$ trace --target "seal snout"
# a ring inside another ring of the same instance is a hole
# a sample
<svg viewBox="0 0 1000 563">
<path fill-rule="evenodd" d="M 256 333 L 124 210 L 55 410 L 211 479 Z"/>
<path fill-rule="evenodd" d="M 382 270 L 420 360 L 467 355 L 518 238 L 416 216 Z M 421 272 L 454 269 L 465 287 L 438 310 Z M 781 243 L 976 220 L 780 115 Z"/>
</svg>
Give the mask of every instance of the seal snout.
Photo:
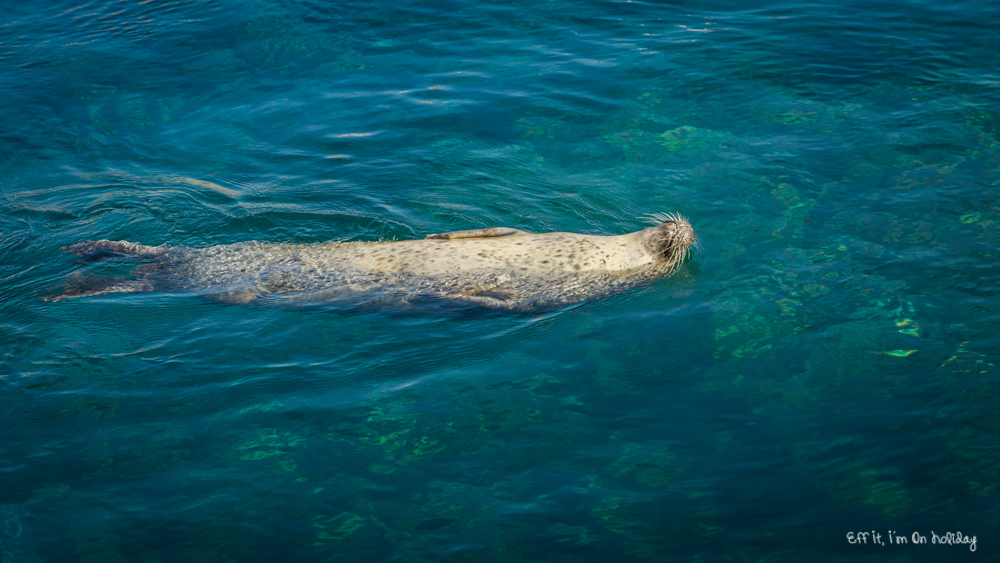
<svg viewBox="0 0 1000 563">
<path fill-rule="evenodd" d="M 655 226 L 646 229 L 647 234 L 646 244 L 648 251 L 659 259 L 671 265 L 676 264 L 685 259 L 688 255 L 691 247 L 696 242 L 696 234 L 688 219 L 678 215 L 665 215 L 659 214 L 653 217 L 662 221 Z"/>
</svg>

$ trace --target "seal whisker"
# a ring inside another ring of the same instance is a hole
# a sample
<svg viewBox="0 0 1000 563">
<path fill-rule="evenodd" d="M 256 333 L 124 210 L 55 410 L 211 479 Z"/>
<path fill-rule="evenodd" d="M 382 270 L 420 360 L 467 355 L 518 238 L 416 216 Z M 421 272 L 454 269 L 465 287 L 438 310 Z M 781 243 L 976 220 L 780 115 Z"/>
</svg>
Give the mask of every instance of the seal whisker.
<svg viewBox="0 0 1000 563">
<path fill-rule="evenodd" d="M 661 224 L 665 222 L 680 222 L 689 223 L 688 219 L 678 213 L 667 213 L 660 212 L 639 216 L 638 219 L 655 224 Z"/>
</svg>

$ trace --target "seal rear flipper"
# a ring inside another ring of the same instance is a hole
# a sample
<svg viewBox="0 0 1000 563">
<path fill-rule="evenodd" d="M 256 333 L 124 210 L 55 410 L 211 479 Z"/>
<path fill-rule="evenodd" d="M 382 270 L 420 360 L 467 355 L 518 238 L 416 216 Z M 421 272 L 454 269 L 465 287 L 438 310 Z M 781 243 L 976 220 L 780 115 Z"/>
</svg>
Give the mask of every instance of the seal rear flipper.
<svg viewBox="0 0 1000 563">
<path fill-rule="evenodd" d="M 148 292 L 152 290 L 152 284 L 147 280 L 128 277 L 117 277 L 113 278 L 90 278 L 73 280 L 70 286 L 59 293 L 43 297 L 44 301 L 56 301 L 116 293 Z"/>
<path fill-rule="evenodd" d="M 163 246 L 155 247 L 124 241 L 96 240 L 98 241 L 87 241 L 63 247 L 63 250 L 79 257 L 78 263 L 93 263 L 115 258 L 134 257 L 155 257 L 164 253 L 167 249 Z"/>
<path fill-rule="evenodd" d="M 436 234 L 427 235 L 426 239 L 445 240 L 450 240 L 472 238 L 483 238 L 530 234 L 528 232 L 506 227 L 496 227 L 492 228 L 458 231 Z"/>
</svg>

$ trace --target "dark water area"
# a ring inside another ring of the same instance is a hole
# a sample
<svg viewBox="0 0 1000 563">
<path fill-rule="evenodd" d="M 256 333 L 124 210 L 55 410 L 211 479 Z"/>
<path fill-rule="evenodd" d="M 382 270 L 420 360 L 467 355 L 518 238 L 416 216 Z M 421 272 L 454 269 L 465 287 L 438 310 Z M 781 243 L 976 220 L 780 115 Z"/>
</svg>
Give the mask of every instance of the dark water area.
<svg viewBox="0 0 1000 563">
<path fill-rule="evenodd" d="M 405 1 L 388 3 L 121 0 L 104 2 L 7 2 L 0 10 L 0 550 L 1 562 L 447 561 L 928 562 L 996 559 L 1000 512 L 1000 51 L 1000 8 L 990 2 L 725 2 Z M 251 241 L 294 244 L 419 239 L 430 233 L 499 226 L 613 236 L 643 229 L 645 214 L 683 213 L 697 230 L 700 245 L 677 272 L 645 286 L 531 314 L 464 309 L 292 306 L 260 299 L 233 305 L 190 291 L 117 293 L 60 301 L 44 300 L 80 276 L 128 276 L 129 261 L 82 264 L 60 248 L 95 238 L 202 248 Z M 934 543 L 948 532 L 977 543 Z"/>
</svg>

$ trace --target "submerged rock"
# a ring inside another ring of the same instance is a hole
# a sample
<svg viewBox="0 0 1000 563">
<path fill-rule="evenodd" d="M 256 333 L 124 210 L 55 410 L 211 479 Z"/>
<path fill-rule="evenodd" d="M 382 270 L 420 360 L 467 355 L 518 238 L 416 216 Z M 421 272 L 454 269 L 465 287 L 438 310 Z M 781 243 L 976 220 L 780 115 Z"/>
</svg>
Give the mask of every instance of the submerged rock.
<svg viewBox="0 0 1000 563">
<path fill-rule="evenodd" d="M 31 531 L 24 517 L 24 510 L 20 505 L 10 504 L 0 504 L 0 563 L 40 563 L 41 559 L 35 554 L 31 539 Z"/>
</svg>

